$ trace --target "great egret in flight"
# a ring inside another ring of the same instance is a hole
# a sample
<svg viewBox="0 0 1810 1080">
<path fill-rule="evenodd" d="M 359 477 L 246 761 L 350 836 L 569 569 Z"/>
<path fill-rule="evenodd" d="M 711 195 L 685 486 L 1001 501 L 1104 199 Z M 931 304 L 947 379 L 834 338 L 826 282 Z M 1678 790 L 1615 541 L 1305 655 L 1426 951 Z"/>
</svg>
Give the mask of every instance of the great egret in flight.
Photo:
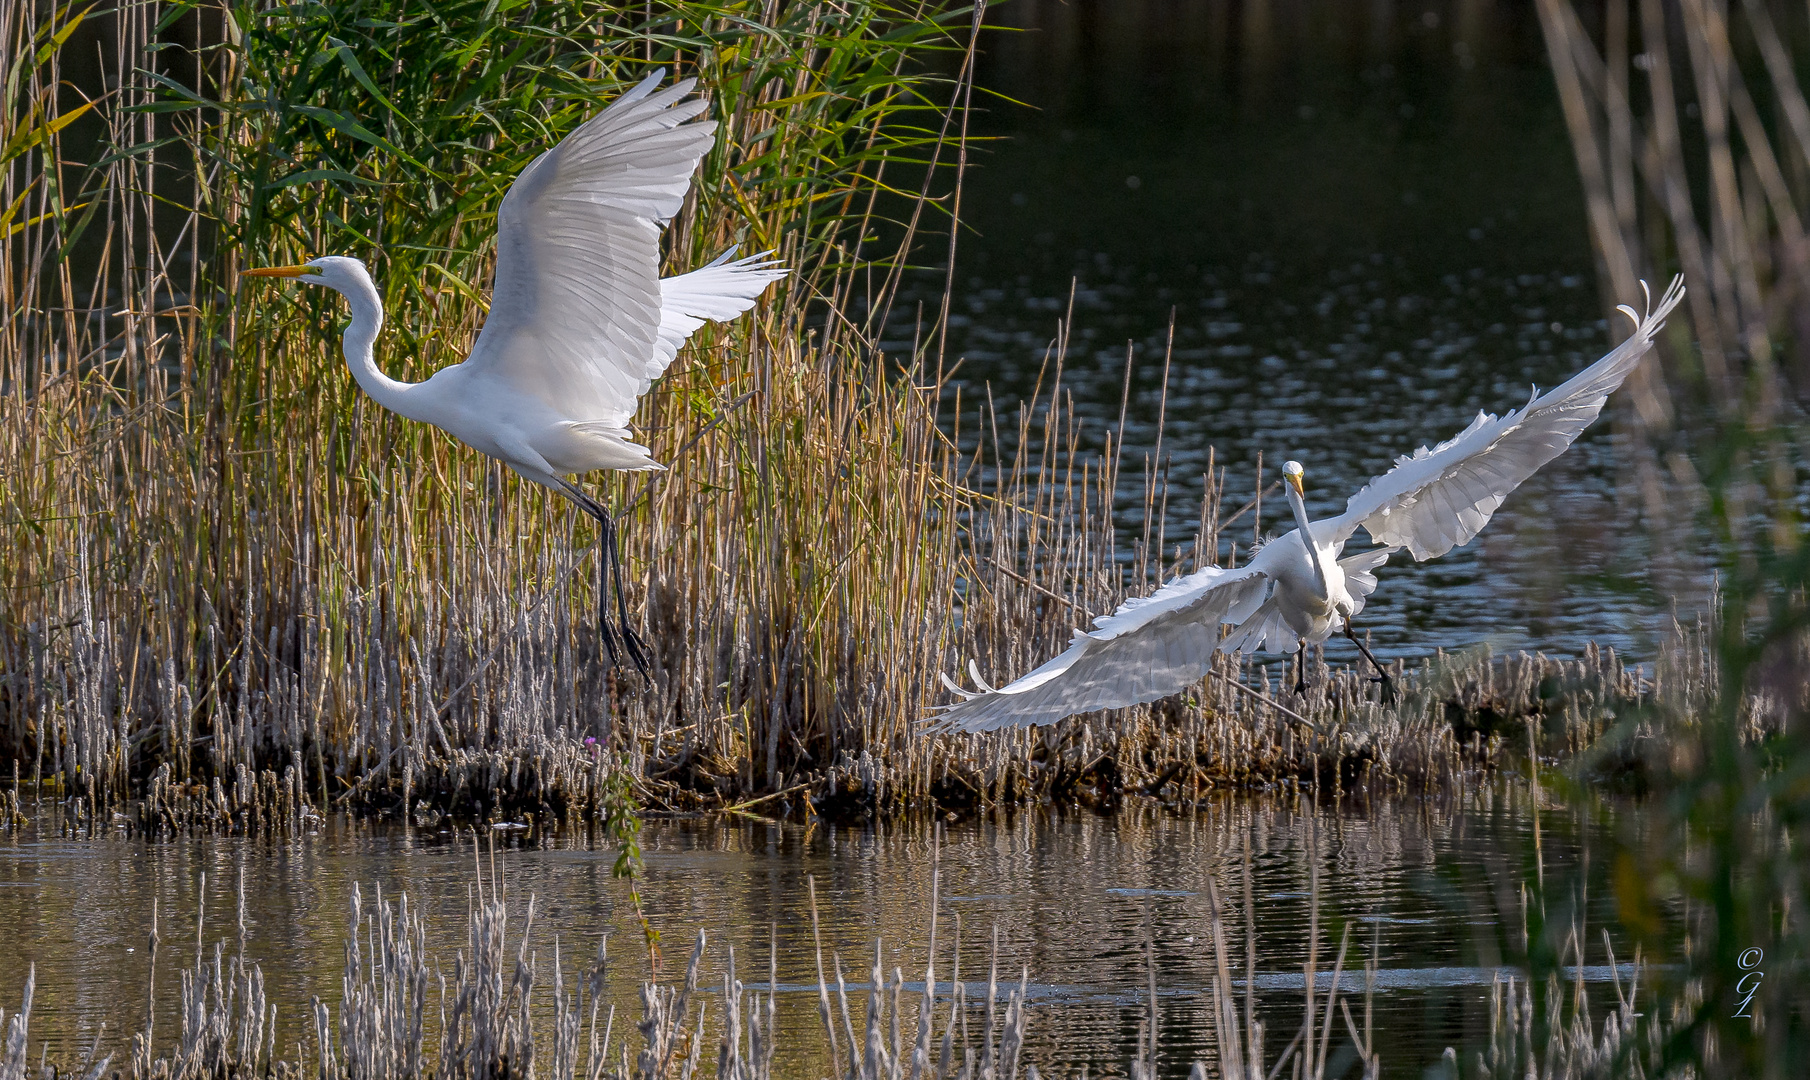
<svg viewBox="0 0 1810 1080">
<path fill-rule="evenodd" d="M 1472 540 L 1511 491 L 1571 445 L 1637 364 L 1684 292 L 1678 278 L 1644 316 L 1621 306 L 1636 326 L 1632 337 L 1565 383 L 1501 417 L 1481 413 L 1461 433 L 1429 450 L 1424 446 L 1350 497 L 1343 515 L 1309 522 L 1304 499 L 1305 471 L 1297 461 L 1284 464 L 1284 481 L 1297 528 L 1259 548 L 1242 568 L 1209 568 L 1175 579 L 1148 597 L 1130 599 L 1111 615 L 1097 618 L 1094 631 L 1077 631 L 1067 651 L 1006 686 L 990 688 L 970 663 L 979 692 L 964 691 L 945 676 L 944 683 L 962 699 L 938 711 L 933 726 L 944 730 L 987 731 L 1014 726 L 1051 724 L 1074 714 L 1153 701 L 1182 690 L 1204 677 L 1215 652 L 1301 650 L 1338 632 L 1351 639 L 1378 672 L 1386 701 L 1395 697 L 1388 675 L 1353 632 L 1350 624 L 1378 583 L 1373 572 L 1403 547 L 1418 561 L 1430 560 Z M 1361 526 L 1379 546 L 1345 555 L 1345 544 Z M 1221 624 L 1234 627 L 1222 640 Z"/>
<path fill-rule="evenodd" d="M 713 143 L 715 121 L 694 121 L 707 107 L 701 99 L 684 100 L 696 81 L 688 79 L 656 92 L 663 73 L 657 71 L 530 163 L 515 180 L 499 208 L 495 281 L 487 318 L 468 358 L 412 385 L 389 378 L 375 363 L 372 349 L 383 320 L 383 304 L 362 261 L 331 255 L 301 265 L 247 270 L 247 275 L 288 278 L 329 287 L 347 298 L 352 316 L 342 341 L 347 364 L 366 393 L 394 413 L 438 427 L 529 480 L 560 492 L 597 521 L 601 529 L 600 634 L 612 664 L 618 661 L 618 641 L 639 670 L 647 672 L 647 648 L 629 624 L 613 516 L 566 476 L 601 469 L 636 471 L 662 469 L 627 430 L 637 399 L 672 362 L 680 345 L 706 320 L 729 320 L 748 310 L 770 282 L 789 273 L 760 256 L 731 261 L 729 253 L 697 271 L 660 279 L 660 227 L 680 210 L 697 164 Z M 614 585 L 619 626 L 611 628 L 605 591 Z"/>
</svg>

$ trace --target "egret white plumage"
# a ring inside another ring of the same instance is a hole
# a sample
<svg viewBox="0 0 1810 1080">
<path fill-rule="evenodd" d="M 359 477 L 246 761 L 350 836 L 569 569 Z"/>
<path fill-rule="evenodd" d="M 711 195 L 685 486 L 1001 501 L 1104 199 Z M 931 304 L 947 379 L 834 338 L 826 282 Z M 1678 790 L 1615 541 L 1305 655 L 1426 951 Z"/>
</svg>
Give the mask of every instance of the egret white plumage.
<svg viewBox="0 0 1810 1080">
<path fill-rule="evenodd" d="M 1296 528 L 1258 548 L 1242 568 L 1208 568 L 1170 582 L 1148 597 L 1131 599 L 1088 631 L 1077 630 L 1067 651 L 1004 687 L 988 687 L 970 663 L 979 691 L 966 691 L 944 676 L 944 682 L 961 700 L 938 711 L 933 726 L 946 730 L 977 731 L 1053 723 L 1074 714 L 1153 701 L 1185 689 L 1206 675 L 1215 652 L 1301 650 L 1338 632 L 1350 638 L 1377 671 L 1386 701 L 1395 696 L 1387 673 L 1352 630 L 1351 622 L 1377 587 L 1376 570 L 1403 548 L 1422 562 L 1471 541 L 1513 489 L 1570 446 L 1650 349 L 1653 338 L 1684 293 L 1679 278 L 1644 315 L 1621 306 L 1636 326 L 1631 337 L 1567 382 L 1501 417 L 1482 413 L 1453 439 L 1397 459 L 1394 468 L 1352 495 L 1340 516 L 1310 522 L 1305 505 L 1305 469 L 1292 460 L 1282 470 Z M 1346 554 L 1343 548 L 1361 526 L 1378 546 Z"/>
<path fill-rule="evenodd" d="M 352 317 L 343 337 L 344 356 L 359 385 L 380 405 L 407 418 L 434 425 L 534 482 L 555 489 L 600 525 L 600 634 L 612 664 L 618 661 L 618 643 L 644 674 L 648 650 L 628 622 L 615 523 L 609 511 L 566 477 L 599 469 L 638 471 L 663 469 L 628 431 L 637 400 L 673 361 L 680 346 L 706 320 L 729 320 L 748 310 L 768 285 L 789 272 L 760 256 L 731 261 L 733 250 L 697 271 L 660 279 L 660 227 L 680 210 L 696 166 L 713 144 L 715 121 L 697 120 L 707 103 L 687 98 L 695 79 L 657 91 L 663 73 L 655 72 L 530 163 L 513 182 L 499 209 L 495 279 L 488 314 L 470 356 L 413 385 L 392 379 L 376 366 L 373 349 L 384 315 L 379 293 L 362 261 L 333 255 L 299 265 L 248 270 L 247 275 L 289 278 L 334 289 L 347 299 Z M 613 585 L 619 625 L 611 627 L 605 590 Z"/>
</svg>

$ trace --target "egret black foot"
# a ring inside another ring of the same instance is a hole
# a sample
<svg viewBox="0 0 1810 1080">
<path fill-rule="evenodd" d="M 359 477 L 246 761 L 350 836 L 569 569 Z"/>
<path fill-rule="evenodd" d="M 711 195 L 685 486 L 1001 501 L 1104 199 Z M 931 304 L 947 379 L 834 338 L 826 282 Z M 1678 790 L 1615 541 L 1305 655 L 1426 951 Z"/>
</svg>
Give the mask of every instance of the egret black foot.
<svg viewBox="0 0 1810 1080">
<path fill-rule="evenodd" d="M 599 601 L 602 608 L 599 614 L 599 636 L 612 668 L 620 668 L 623 654 L 644 678 L 650 677 L 650 650 L 645 642 L 629 624 L 629 614 L 623 596 L 619 562 L 609 557 L 600 572 Z M 616 596 L 617 618 L 613 623 L 608 615 L 608 589 L 613 581 Z"/>
<path fill-rule="evenodd" d="M 1307 683 L 1304 678 L 1298 678 L 1294 688 L 1294 693 L 1299 696 L 1303 696 L 1307 693 L 1309 688 Z"/>
<path fill-rule="evenodd" d="M 599 620 L 599 637 L 611 669 L 622 667 L 623 654 L 643 677 L 650 677 L 650 651 L 643 639 L 624 623 L 620 626 L 612 624 L 606 617 Z"/>
<path fill-rule="evenodd" d="M 644 678 L 650 677 L 651 651 L 645 642 L 630 626 L 619 548 L 618 532 L 612 514 L 576 486 L 562 481 L 562 489 L 569 498 L 597 522 L 599 529 L 599 574 L 598 585 L 599 619 L 599 638 L 612 670 L 620 667 L 623 653 Z M 613 624 L 608 614 L 613 590 L 618 619 Z"/>
<path fill-rule="evenodd" d="M 621 630 L 624 650 L 628 655 L 631 662 L 643 678 L 650 678 L 650 663 L 651 651 L 643 639 L 631 628 L 624 624 Z"/>
<path fill-rule="evenodd" d="M 1369 681 L 1381 684 L 1381 699 L 1383 704 L 1388 705 L 1398 704 L 1399 696 L 1392 677 L 1385 673 L 1381 673 Z"/>
</svg>

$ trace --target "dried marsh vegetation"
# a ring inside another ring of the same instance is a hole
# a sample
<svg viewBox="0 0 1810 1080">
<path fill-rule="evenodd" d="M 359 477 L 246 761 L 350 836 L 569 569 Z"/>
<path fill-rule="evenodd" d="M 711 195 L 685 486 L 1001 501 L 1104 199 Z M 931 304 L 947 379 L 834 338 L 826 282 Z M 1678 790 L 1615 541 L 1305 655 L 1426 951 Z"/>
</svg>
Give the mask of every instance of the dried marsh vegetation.
<svg viewBox="0 0 1810 1080">
<path fill-rule="evenodd" d="M 597 767 L 681 756 L 739 793 L 773 784 L 802 752 L 903 742 L 938 641 L 949 498 L 930 395 L 865 357 L 852 327 L 803 325 L 809 299 L 853 286 L 848 253 L 872 226 L 873 198 L 936 142 L 948 80 L 915 73 L 930 53 L 964 44 L 968 13 L 917 14 L 883 5 L 676 5 L 647 16 L 640 5 L 568 3 L 528 11 L 467 2 L 384 22 L 382 4 L 222 7 L 171 1 L 102 12 L 8 5 L 5 200 L 18 211 L 7 232 L 6 329 L 0 337 L 5 610 L 0 708 L 6 756 L 102 809 L 150 789 L 236 802 L 235 786 L 280 786 L 317 806 L 401 807 L 423 792 L 464 813 L 582 801 Z M 669 231 L 672 264 L 688 267 L 735 243 L 779 250 L 801 275 L 756 318 L 702 339 L 641 409 L 641 429 L 673 471 L 654 478 L 602 480 L 628 524 L 636 589 L 660 662 L 652 685 L 612 681 L 595 655 L 590 535 L 568 512 L 430 430 L 366 408 L 337 357 L 337 309 L 319 298 L 241 287 L 237 268 L 336 249 L 372 259 L 394 316 L 379 361 L 413 378 L 459 356 L 481 318 L 493 207 L 521 164 L 652 65 L 701 76 L 723 127 L 691 204 Z M 104 158 L 85 169 L 65 158 L 61 46 L 80 31 L 105 45 Z"/>
</svg>

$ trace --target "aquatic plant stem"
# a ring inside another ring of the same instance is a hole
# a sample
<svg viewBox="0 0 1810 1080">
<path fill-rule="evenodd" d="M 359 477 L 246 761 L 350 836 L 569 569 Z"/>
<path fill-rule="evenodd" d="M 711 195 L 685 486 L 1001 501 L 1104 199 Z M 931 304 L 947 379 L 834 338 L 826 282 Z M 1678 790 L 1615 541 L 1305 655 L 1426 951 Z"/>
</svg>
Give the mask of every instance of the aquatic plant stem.
<svg viewBox="0 0 1810 1080">
<path fill-rule="evenodd" d="M 625 753 L 606 776 L 600 805 L 604 818 L 604 834 L 617 845 L 618 853 L 612 868 L 612 876 L 626 881 L 630 901 L 647 949 L 652 977 L 657 979 L 660 968 L 659 934 L 647 918 L 638 886 L 643 867 L 643 856 L 639 841 L 642 824 L 639 804 L 633 793 L 633 776 L 629 759 Z"/>
</svg>

